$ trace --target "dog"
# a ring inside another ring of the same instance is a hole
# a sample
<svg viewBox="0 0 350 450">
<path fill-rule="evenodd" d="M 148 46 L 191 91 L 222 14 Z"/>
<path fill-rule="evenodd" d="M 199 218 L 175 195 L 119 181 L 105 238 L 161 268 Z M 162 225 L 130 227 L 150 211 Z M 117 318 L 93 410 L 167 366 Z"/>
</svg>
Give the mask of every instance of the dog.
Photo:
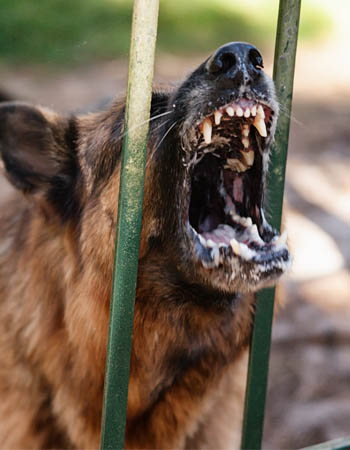
<svg viewBox="0 0 350 450">
<path fill-rule="evenodd" d="M 264 73 L 262 56 L 254 45 L 232 41 L 219 48 L 177 87 L 153 92 L 152 99 L 135 309 L 125 440 L 125 448 L 222 449 L 239 447 L 247 353 L 255 307 L 255 291 L 275 283 L 289 268 L 291 258 L 284 238 L 268 224 L 263 211 L 266 175 L 278 114 L 273 81 Z M 0 150 L 2 170 L 13 187 L 12 193 L 2 200 L 0 224 L 0 345 L 1 353 L 0 388 L 0 447 L 8 449 L 95 449 L 99 447 L 114 249 L 125 105 L 124 99 L 116 100 L 107 110 L 80 116 L 61 116 L 48 109 L 17 102 L 5 102 L 0 105 Z"/>
</svg>

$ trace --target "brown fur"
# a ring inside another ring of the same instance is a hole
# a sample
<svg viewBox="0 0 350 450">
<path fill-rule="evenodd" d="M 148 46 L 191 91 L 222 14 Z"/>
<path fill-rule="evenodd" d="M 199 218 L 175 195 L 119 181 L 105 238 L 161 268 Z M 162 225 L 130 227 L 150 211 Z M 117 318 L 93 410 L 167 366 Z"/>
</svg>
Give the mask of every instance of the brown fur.
<svg viewBox="0 0 350 450">
<path fill-rule="evenodd" d="M 60 448 L 95 449 L 99 447 L 102 404 L 117 207 L 121 145 L 123 129 L 124 103 L 115 102 L 109 111 L 75 118 L 63 118 L 45 109 L 7 103 L 0 110 L 0 146 L 5 174 L 15 187 L 12 196 L 2 202 L 0 224 L 0 447 L 8 449 Z M 246 364 L 246 353 L 254 310 L 254 295 L 225 292 L 206 285 L 188 282 L 194 271 L 190 268 L 188 277 L 174 256 L 177 244 L 157 234 L 166 227 L 161 223 L 169 208 L 162 198 L 166 189 L 156 158 L 148 157 L 136 300 L 127 415 L 126 448 L 237 448 L 239 444 Z M 149 155 L 159 148 L 154 124 L 149 144 Z M 153 114 L 157 113 L 157 105 L 169 94 L 154 94 Z"/>
<path fill-rule="evenodd" d="M 118 193 L 119 165 L 95 201 L 86 203 L 78 226 L 70 221 L 64 224 L 39 192 L 26 197 L 17 190 L 2 209 L 0 232 L 2 239 L 0 286 L 1 297 L 0 332 L 2 367 L 0 374 L 1 401 L 0 406 L 0 448 L 99 448 L 100 425 L 107 337 L 116 209 Z M 147 252 L 148 218 L 144 215 L 139 273 L 136 298 L 126 440 L 126 448 L 184 448 L 188 439 L 192 448 L 200 448 L 206 423 L 215 420 L 220 403 L 220 386 L 226 384 L 235 368 L 233 362 L 241 357 L 249 337 L 253 297 L 242 299 L 237 306 L 206 306 L 186 301 L 192 294 L 180 289 L 174 276 L 163 268 L 169 263 L 164 255 Z M 82 118 L 79 124 L 82 136 L 81 149 L 89 137 L 103 142 L 106 137 L 100 123 L 92 127 L 92 117 Z M 236 412 L 237 404 L 232 403 L 225 412 L 226 421 L 231 422 L 229 411 Z M 226 392 L 223 399 L 227 404 L 243 394 L 241 389 L 228 400 Z M 148 186 L 146 182 L 145 213 L 149 200 Z M 23 125 L 16 123 L 17 130 Z"/>
</svg>

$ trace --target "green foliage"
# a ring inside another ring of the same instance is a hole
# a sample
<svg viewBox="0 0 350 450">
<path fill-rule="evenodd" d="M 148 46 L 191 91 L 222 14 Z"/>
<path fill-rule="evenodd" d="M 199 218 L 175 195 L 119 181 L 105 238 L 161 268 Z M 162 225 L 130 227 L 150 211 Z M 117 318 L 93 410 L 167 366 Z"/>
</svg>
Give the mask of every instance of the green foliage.
<svg viewBox="0 0 350 450">
<path fill-rule="evenodd" d="M 114 3 L 104 0 L 0 0 L 0 53 L 2 59 L 7 59 L 14 62 L 29 63 L 41 62 L 46 63 L 77 63 L 96 58 L 107 58 L 114 54 L 126 52 L 128 47 L 131 12 L 129 5 Z"/>
<path fill-rule="evenodd" d="M 7 62 L 18 63 L 75 64 L 98 59 L 107 59 L 127 55 L 129 46 L 132 5 L 131 0 L 0 0 L 0 59 Z M 273 41 L 277 17 L 278 0 L 247 0 L 240 2 L 232 0 L 161 0 L 158 39 L 158 50 L 183 54 L 211 51 L 225 42 L 235 40 L 251 41 L 263 48 Z M 308 8 L 301 29 L 301 37 L 313 38 L 323 32 L 329 23 L 325 15 L 314 9 Z"/>
</svg>

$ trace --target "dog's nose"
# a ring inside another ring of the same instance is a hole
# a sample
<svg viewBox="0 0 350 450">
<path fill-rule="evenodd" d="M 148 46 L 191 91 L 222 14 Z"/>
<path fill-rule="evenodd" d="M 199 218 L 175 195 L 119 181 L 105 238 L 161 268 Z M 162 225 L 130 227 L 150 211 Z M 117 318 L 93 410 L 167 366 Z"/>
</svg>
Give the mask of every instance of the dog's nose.
<svg viewBox="0 0 350 450">
<path fill-rule="evenodd" d="M 247 86 L 256 80 L 260 76 L 263 65 L 263 59 L 256 47 L 250 44 L 239 42 L 232 42 L 220 47 L 208 60 L 206 64 L 206 68 L 209 74 L 216 79 L 219 88 L 230 89 L 242 86 Z"/>
</svg>

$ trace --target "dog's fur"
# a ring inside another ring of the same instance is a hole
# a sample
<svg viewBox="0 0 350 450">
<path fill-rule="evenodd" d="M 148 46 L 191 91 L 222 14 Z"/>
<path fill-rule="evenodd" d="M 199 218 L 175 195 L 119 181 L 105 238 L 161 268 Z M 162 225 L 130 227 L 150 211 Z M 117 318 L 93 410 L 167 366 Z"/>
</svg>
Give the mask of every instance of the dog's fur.
<svg viewBox="0 0 350 450">
<path fill-rule="evenodd" d="M 19 103 L 5 103 L 0 109 L 0 150 L 5 174 L 15 189 L 1 204 L 0 236 L 0 447 L 8 449 L 51 448 L 99 448 L 99 443 L 117 206 L 121 145 L 124 128 L 124 101 L 117 101 L 105 112 L 77 117 L 62 117 L 46 109 Z M 151 122 L 134 324 L 127 416 L 126 448 L 237 448 L 239 444 L 246 364 L 246 350 L 249 340 L 254 309 L 254 295 L 235 293 L 198 281 L 195 268 L 184 270 L 178 256 L 176 200 L 180 190 L 173 180 L 179 178 L 174 170 L 182 153 L 178 143 L 180 130 L 176 127 L 163 138 L 170 125 L 166 117 Z M 167 111 L 174 102 L 181 108 L 181 88 L 175 91 L 153 93 L 151 116 Z M 169 162 L 162 159 L 162 153 L 168 152 Z"/>
</svg>

